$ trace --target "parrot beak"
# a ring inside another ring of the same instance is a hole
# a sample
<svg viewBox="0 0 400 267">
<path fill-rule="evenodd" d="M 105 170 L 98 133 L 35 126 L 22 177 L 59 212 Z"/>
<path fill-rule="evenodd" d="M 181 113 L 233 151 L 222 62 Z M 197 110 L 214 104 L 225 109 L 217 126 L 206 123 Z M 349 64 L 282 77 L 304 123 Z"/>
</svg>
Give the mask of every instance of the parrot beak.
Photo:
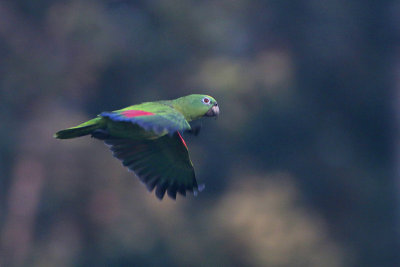
<svg viewBox="0 0 400 267">
<path fill-rule="evenodd" d="M 205 115 L 205 116 L 210 117 L 218 116 L 219 114 L 219 108 L 217 103 L 215 103 L 207 112 Z"/>
</svg>

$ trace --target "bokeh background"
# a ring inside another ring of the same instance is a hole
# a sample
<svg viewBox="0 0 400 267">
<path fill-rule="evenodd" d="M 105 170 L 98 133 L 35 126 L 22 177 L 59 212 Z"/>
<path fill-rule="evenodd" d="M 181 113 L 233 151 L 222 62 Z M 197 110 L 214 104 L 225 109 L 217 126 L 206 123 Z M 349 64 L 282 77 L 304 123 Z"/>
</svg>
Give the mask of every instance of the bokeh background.
<svg viewBox="0 0 400 267">
<path fill-rule="evenodd" d="M 251 1 L 247 0 L 185 1 L 74 0 L 2 0 L 0 5 L 0 266 L 367 266 L 399 266 L 399 169 L 399 139 L 397 133 L 400 93 L 400 5 L 399 1 L 341 0 Z M 150 194 L 134 175 L 121 166 L 102 143 L 87 137 L 73 140 L 56 140 L 51 136 L 58 130 L 75 125 L 104 111 L 117 109 L 140 102 L 174 98 L 191 93 L 207 93 L 219 100 L 221 114 L 218 120 L 203 120 L 200 136 L 186 136 L 199 182 L 206 184 L 206 190 L 197 197 L 158 200 Z"/>
</svg>

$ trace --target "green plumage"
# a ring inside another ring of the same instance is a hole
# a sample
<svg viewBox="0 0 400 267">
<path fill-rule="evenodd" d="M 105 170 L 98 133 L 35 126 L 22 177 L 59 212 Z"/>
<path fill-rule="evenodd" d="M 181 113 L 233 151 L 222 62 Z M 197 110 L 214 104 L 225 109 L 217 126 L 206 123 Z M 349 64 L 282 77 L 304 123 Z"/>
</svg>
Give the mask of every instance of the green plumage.
<svg viewBox="0 0 400 267">
<path fill-rule="evenodd" d="M 62 139 L 67 139 L 74 138 L 90 134 L 95 130 L 97 129 L 104 128 L 105 124 L 105 121 L 100 117 L 98 117 L 93 119 L 74 127 L 69 128 L 58 132 L 54 135 L 55 138 Z"/>
<path fill-rule="evenodd" d="M 179 132 L 192 130 L 188 122 L 206 116 L 218 116 L 219 108 L 215 99 L 206 95 L 189 95 L 178 99 L 144 103 L 111 112 L 103 112 L 95 118 L 77 126 L 57 132 L 54 136 L 59 139 L 66 139 L 89 135 L 105 142 L 113 152 L 114 156 L 122 161 L 123 165 L 134 171 L 141 181 L 145 183 L 150 192 L 156 187 L 156 196 L 161 200 L 166 191 L 171 198 L 175 199 L 177 192 L 183 195 L 188 191 L 196 192 L 200 189 L 195 178 L 194 169 L 188 153 L 187 147 Z"/>
</svg>

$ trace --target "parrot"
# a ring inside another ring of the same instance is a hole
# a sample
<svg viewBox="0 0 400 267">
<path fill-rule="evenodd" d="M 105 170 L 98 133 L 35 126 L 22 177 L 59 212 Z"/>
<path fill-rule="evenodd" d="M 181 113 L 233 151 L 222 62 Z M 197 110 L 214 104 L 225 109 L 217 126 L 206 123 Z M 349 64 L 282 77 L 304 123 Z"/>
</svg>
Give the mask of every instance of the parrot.
<svg viewBox="0 0 400 267">
<path fill-rule="evenodd" d="M 175 200 L 177 193 L 185 197 L 188 190 L 196 195 L 203 189 L 205 185 L 198 185 L 195 175 L 193 164 L 190 158 L 187 145 L 183 138 L 181 133 L 194 131 L 189 122 L 205 117 L 217 117 L 220 113 L 217 101 L 209 95 L 197 94 L 192 94 L 175 99 L 141 103 L 110 112 L 103 112 L 93 119 L 73 127 L 58 131 L 53 136 L 58 139 L 69 139 L 88 135 L 103 142 L 108 145 L 114 156 L 121 161 L 123 166 L 134 172 L 139 179 L 145 184 L 150 193 L 155 189 L 155 194 L 158 199 L 162 200 L 166 192 L 169 197 Z"/>
</svg>

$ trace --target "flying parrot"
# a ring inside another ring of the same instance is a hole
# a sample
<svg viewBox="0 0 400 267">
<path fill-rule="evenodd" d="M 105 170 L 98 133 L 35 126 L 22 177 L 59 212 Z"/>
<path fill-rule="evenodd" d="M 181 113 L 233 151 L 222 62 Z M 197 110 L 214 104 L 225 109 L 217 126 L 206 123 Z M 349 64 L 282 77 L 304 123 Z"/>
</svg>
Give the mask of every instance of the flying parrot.
<svg viewBox="0 0 400 267">
<path fill-rule="evenodd" d="M 142 103 L 111 112 L 103 112 L 95 118 L 74 127 L 59 131 L 53 137 L 60 139 L 68 139 L 88 135 L 103 141 L 109 146 L 115 157 L 122 161 L 122 164 L 135 173 L 142 182 L 146 184 L 147 188 L 150 192 L 156 187 L 155 194 L 161 201 L 167 191 L 168 196 L 175 200 L 177 192 L 185 197 L 187 191 L 195 193 L 203 189 L 197 183 L 193 166 L 189 156 L 187 145 L 181 135 L 181 132 L 192 131 L 189 122 L 204 117 L 219 116 L 219 107 L 216 100 L 212 96 L 197 94 L 193 94 L 172 100 L 168 100 Z"/>
</svg>

